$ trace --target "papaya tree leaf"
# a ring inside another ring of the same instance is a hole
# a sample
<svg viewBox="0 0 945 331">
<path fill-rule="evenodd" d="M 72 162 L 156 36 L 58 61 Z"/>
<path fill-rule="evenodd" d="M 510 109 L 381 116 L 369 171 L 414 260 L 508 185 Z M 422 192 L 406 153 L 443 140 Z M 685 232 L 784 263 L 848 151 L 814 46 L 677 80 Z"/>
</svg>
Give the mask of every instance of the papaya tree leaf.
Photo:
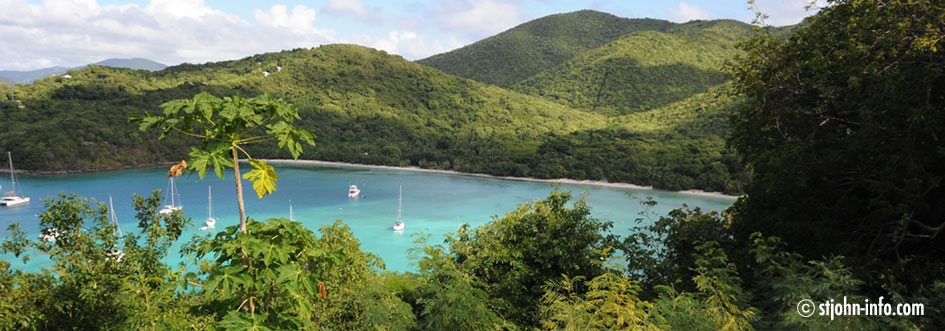
<svg viewBox="0 0 945 331">
<path fill-rule="evenodd" d="M 245 179 L 251 180 L 253 183 L 253 188 L 256 192 L 259 199 L 271 193 L 276 190 L 275 181 L 278 181 L 278 176 L 272 166 L 261 160 L 250 159 L 249 161 L 253 168 L 254 169 L 241 176 Z"/>
</svg>

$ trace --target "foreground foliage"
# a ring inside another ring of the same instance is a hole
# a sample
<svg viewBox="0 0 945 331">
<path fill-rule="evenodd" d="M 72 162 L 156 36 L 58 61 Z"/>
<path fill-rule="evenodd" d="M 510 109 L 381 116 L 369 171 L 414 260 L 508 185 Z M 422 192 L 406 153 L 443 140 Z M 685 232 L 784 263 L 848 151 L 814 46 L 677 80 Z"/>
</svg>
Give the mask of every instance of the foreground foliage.
<svg viewBox="0 0 945 331">
<path fill-rule="evenodd" d="M 745 241 L 758 230 L 781 237 L 807 257 L 842 255 L 850 257 L 856 275 L 867 281 L 873 294 L 893 289 L 917 296 L 940 278 L 945 262 L 941 235 L 945 228 L 945 155 L 942 148 L 945 135 L 945 57 L 942 40 L 945 35 L 945 8 L 940 1 L 849 1 L 832 1 L 831 7 L 810 19 L 810 26 L 799 30 L 787 42 L 760 35 L 744 45 L 747 51 L 732 68 L 737 89 L 749 98 L 736 111 L 731 142 L 752 169 L 751 185 L 746 190 L 747 196 L 737 207 L 733 224 L 735 239 Z"/>
<path fill-rule="evenodd" d="M 776 238 L 753 234 L 749 252 L 751 260 L 739 267 L 730 256 L 731 252 L 704 234 L 707 223 L 724 224 L 718 214 L 678 211 L 659 221 L 675 231 L 654 235 L 653 239 L 670 244 L 684 238 L 692 239 L 689 258 L 658 253 L 656 263 L 637 266 L 643 275 L 661 275 L 667 263 L 685 263 L 690 271 L 667 283 L 650 280 L 641 284 L 633 273 L 625 274 L 610 252 L 619 239 L 603 235 L 609 224 L 590 218 L 584 200 L 571 201 L 568 192 L 553 191 L 548 198 L 522 205 L 519 209 L 478 228 L 463 227 L 449 239 L 450 247 L 428 243 L 422 235 L 412 253 L 418 272 L 386 273 L 382 260 L 361 250 L 350 229 L 339 221 L 314 232 L 286 219 L 248 220 L 248 233 L 232 225 L 214 236 L 196 237 L 180 251 L 191 262 L 176 269 L 164 264 L 164 254 L 189 223 L 177 213 L 159 217 L 160 193 L 135 199 L 139 225 L 136 233 L 127 233 L 119 239 L 103 205 L 72 195 L 48 200 L 41 218 L 44 230 L 60 229 L 56 243 L 32 240 L 14 226 L 13 235 L 2 244 L 5 252 L 49 257 L 54 263 L 51 269 L 35 273 L 12 270 L 7 262 L 0 262 L 0 327 L 7 329 L 171 329 L 444 330 L 545 329 L 549 330 L 638 329 L 734 330 L 782 328 L 844 328 L 917 327 L 935 320 L 872 316 L 860 316 L 832 322 L 828 317 L 798 318 L 793 306 L 802 298 L 837 299 L 851 293 L 849 300 L 860 300 L 865 282 L 855 276 L 844 258 L 836 257 L 805 261 Z M 899 301 L 928 302 L 926 315 L 937 311 L 933 304 L 945 302 L 941 292 L 929 292 L 927 297 L 894 297 Z M 115 247 L 124 253 L 119 261 Z"/>
<path fill-rule="evenodd" d="M 293 124 L 299 117 L 297 108 L 280 99 L 275 99 L 265 94 L 257 97 L 245 99 L 238 96 L 219 98 L 207 93 L 199 93 L 192 99 L 173 100 L 162 104 L 163 111 L 160 115 L 132 117 L 131 121 L 140 123 L 139 130 L 160 129 L 162 139 L 173 133 L 200 140 L 200 144 L 190 148 L 190 169 L 197 172 L 201 180 L 211 168 L 219 178 L 224 179 L 224 168 L 233 168 L 239 211 L 241 231 L 247 232 L 246 219 L 239 161 L 241 156 L 249 161 L 253 169 L 241 177 L 253 181 L 253 188 L 260 199 L 276 190 L 277 175 L 273 167 L 262 160 L 255 160 L 246 149 L 247 145 L 265 142 L 276 142 L 279 149 L 287 149 L 295 160 L 302 152 L 302 142 L 314 147 L 314 135 L 306 130 L 296 128 Z"/>
</svg>

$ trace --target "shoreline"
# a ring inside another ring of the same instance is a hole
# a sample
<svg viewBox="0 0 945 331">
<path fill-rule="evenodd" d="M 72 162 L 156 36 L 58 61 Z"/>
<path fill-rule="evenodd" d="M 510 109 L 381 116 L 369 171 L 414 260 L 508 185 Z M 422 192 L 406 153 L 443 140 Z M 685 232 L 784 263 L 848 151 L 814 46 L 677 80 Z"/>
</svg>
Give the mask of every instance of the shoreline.
<svg viewBox="0 0 945 331">
<path fill-rule="evenodd" d="M 412 166 L 407 167 L 351 163 L 331 161 L 281 159 L 259 159 L 273 164 L 344 167 L 404 171 L 422 172 L 507 180 L 580 185 L 587 185 L 616 188 L 666 192 L 735 201 L 739 196 L 728 195 L 720 192 L 711 192 L 693 189 L 678 191 L 673 191 L 654 188 L 650 186 L 645 186 L 628 183 L 610 182 L 594 180 L 581 180 L 565 178 L 551 179 L 545 179 L 529 177 L 501 176 L 479 173 L 469 173 L 452 170 L 429 169 Z M 142 164 L 87 170 L 64 170 L 46 171 L 26 170 L 18 169 L 14 171 L 19 175 L 28 176 L 52 176 L 101 172 L 171 165 L 178 162 L 158 162 Z M 0 174 L 10 173 L 5 169 L 0 169 Z"/>
<path fill-rule="evenodd" d="M 564 178 L 554 179 L 544 179 L 528 177 L 500 176 L 478 173 L 466 173 L 453 170 L 429 169 L 412 166 L 406 167 L 350 163 L 330 161 L 308 160 L 276 159 L 259 159 L 271 164 L 298 165 L 307 165 L 341 167 L 347 167 L 388 170 L 422 172 L 476 177 L 509 180 L 534 182 L 555 183 L 582 185 L 588 185 L 617 188 L 656 191 L 668 192 L 694 196 L 731 200 L 733 201 L 739 198 L 739 196 L 728 195 L 720 192 L 710 192 L 694 189 L 678 191 L 672 191 L 653 188 L 652 186 L 644 186 L 628 183 L 620 183 L 592 180 L 580 180 Z"/>
<path fill-rule="evenodd" d="M 171 165 L 179 162 L 175 162 L 166 161 L 164 162 L 146 163 L 142 164 L 93 169 L 79 170 L 34 170 L 14 169 L 14 172 L 19 176 L 51 176 L 75 174 L 79 174 L 103 172 L 119 170 L 124 170 Z M 11 172 L 6 169 L 0 169 L 0 174 L 8 174 Z"/>
</svg>

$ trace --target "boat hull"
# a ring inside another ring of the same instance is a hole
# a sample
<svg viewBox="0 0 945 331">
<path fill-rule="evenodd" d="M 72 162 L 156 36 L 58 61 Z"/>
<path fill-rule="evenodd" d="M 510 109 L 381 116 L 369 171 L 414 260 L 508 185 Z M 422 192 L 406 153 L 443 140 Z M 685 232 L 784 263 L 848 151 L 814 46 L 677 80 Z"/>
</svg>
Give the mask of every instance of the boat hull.
<svg viewBox="0 0 945 331">
<path fill-rule="evenodd" d="M 182 209 L 182 206 L 166 206 L 161 210 L 158 212 L 161 214 L 170 214 L 174 212 L 174 211 L 178 211 Z"/>
<path fill-rule="evenodd" d="M 19 197 L 17 198 L 0 200 L 0 205 L 7 206 L 14 206 L 19 205 L 26 204 L 30 202 L 30 198 L 26 197 Z"/>
</svg>

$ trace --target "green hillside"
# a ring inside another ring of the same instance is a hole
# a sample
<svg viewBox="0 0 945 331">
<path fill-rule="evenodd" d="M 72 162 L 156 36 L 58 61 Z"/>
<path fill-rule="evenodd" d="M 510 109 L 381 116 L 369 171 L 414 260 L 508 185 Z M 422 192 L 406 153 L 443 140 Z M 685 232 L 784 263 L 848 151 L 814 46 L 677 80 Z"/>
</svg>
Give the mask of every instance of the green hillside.
<svg viewBox="0 0 945 331">
<path fill-rule="evenodd" d="M 751 30 L 749 25 L 735 21 L 723 21 L 693 22 L 678 26 L 665 32 L 655 31 L 633 32 L 601 47 L 580 55 L 555 68 L 542 72 L 513 86 L 514 90 L 527 94 L 539 96 L 573 107 L 611 116 L 620 115 L 657 108 L 708 91 L 711 87 L 725 82 L 727 78 L 721 71 L 722 65 L 736 54 L 735 44 L 742 37 L 748 36 Z"/>
<path fill-rule="evenodd" d="M 0 77 L 0 84 L 5 84 L 3 85 L 11 86 L 15 85 L 15 81 L 14 81 L 11 79 L 1 76 Z"/>
<path fill-rule="evenodd" d="M 651 19 L 629 19 L 591 10 L 583 10 L 576 12 L 546 16 L 520 25 L 501 33 L 447 53 L 436 55 L 416 62 L 459 76 L 503 87 L 509 87 L 544 70 L 558 65 L 580 54 L 608 43 L 628 33 L 636 31 L 663 31 L 675 25 L 667 21 Z"/>
<path fill-rule="evenodd" d="M 197 66 L 183 65 L 152 73 L 95 66 L 72 72 L 72 79 L 46 78 L 31 85 L 4 90 L 4 112 L 16 121 L 4 121 L 0 146 L 26 154 L 19 165 L 26 169 L 86 169 L 177 158 L 179 153 L 165 152 L 135 131 L 135 126 L 127 124 L 128 116 L 155 110 L 160 103 L 206 91 L 221 95 L 270 93 L 298 105 L 306 116 L 303 122 L 315 128 L 324 143 L 346 144 L 345 152 L 321 147 L 317 152 L 348 161 L 383 162 L 389 157 L 410 157 L 437 143 L 450 145 L 453 141 L 437 141 L 442 136 L 535 138 L 551 132 L 565 132 L 602 125 L 603 121 L 556 104 L 452 76 L 371 49 L 348 45 L 333 45 L 314 49 L 260 55 L 241 60 Z M 412 142 L 403 153 L 390 151 L 398 147 L 388 141 Z M 109 145 L 131 150 L 108 156 Z M 77 146 L 62 144 L 46 146 L 52 142 L 77 142 Z M 136 151 L 139 143 L 154 151 Z M 55 125 L 57 130 L 35 130 Z M 53 155 L 44 155 L 46 149 L 53 149 Z M 144 153 L 133 160 L 129 156 Z"/>
<path fill-rule="evenodd" d="M 188 151 L 180 138 L 158 142 L 154 134 L 138 132 L 136 126 L 127 122 L 128 117 L 156 111 L 161 103 L 206 91 L 219 96 L 232 95 L 254 96 L 264 93 L 283 98 L 300 108 L 302 119 L 298 124 L 316 133 L 316 148 L 307 150 L 302 158 L 336 161 L 447 169 L 468 172 L 547 178 L 605 179 L 673 189 L 697 188 L 718 190 L 734 188 L 731 174 L 740 172 L 734 164 L 710 182 L 697 179 L 708 169 L 717 167 L 722 146 L 693 132 L 681 133 L 676 129 L 686 121 L 672 116 L 658 120 L 654 127 L 644 128 L 571 108 L 540 98 L 526 95 L 450 75 L 382 52 L 354 45 L 331 45 L 317 48 L 258 55 L 240 60 L 202 65 L 182 65 L 152 72 L 94 66 L 71 72 L 72 78 L 49 77 L 28 85 L 0 89 L 0 111 L 10 120 L 0 123 L 0 150 L 15 151 L 18 168 L 38 170 L 89 170 L 183 159 Z M 251 150 L 257 158 L 289 157 L 270 149 Z M 677 170 L 661 169 L 671 162 Z M 601 139 L 612 135 L 619 140 Z"/>
<path fill-rule="evenodd" d="M 5 83 L 4 79 L 8 79 L 14 83 L 25 84 L 30 84 L 37 80 L 50 76 L 61 75 L 73 70 L 78 70 L 90 65 L 96 65 L 110 67 L 136 69 L 153 71 L 163 69 L 168 66 L 151 60 L 140 58 L 125 59 L 117 58 L 111 58 L 87 65 L 83 65 L 75 67 L 64 67 L 58 66 L 32 70 L 22 71 L 10 70 L 0 71 L 0 82 Z M 11 86 L 14 84 L 6 84 Z"/>
</svg>

